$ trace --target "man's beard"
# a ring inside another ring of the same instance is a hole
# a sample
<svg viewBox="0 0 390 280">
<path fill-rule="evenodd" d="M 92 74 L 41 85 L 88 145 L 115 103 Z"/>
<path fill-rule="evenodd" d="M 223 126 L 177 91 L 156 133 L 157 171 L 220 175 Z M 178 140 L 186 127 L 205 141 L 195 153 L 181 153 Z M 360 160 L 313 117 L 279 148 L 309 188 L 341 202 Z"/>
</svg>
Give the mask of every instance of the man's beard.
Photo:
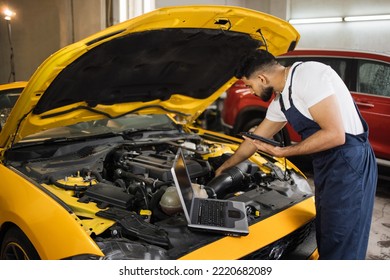
<svg viewBox="0 0 390 280">
<path fill-rule="evenodd" d="M 263 101 L 268 102 L 271 98 L 274 91 L 274 88 L 272 87 L 266 87 L 260 95 L 260 97 Z"/>
</svg>

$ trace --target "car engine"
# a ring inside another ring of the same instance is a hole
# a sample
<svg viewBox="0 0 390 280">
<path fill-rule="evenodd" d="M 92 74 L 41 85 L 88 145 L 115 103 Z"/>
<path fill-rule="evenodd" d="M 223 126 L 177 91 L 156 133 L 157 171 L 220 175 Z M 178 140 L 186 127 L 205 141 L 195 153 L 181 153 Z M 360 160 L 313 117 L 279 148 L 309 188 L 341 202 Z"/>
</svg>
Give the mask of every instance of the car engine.
<svg viewBox="0 0 390 280">
<path fill-rule="evenodd" d="M 215 234 L 198 233 L 188 230 L 182 211 L 182 207 L 174 185 L 171 170 L 175 156 L 179 148 L 183 150 L 188 171 L 193 185 L 205 191 L 208 197 L 244 201 L 250 223 L 263 219 L 312 195 L 311 188 L 302 175 L 291 169 L 285 168 L 270 156 L 262 166 L 248 160 L 224 172 L 218 177 L 214 176 L 215 170 L 234 152 L 229 148 L 229 143 L 210 142 L 197 134 L 190 137 L 172 137 L 168 139 L 144 139 L 140 141 L 129 141 L 120 136 L 103 139 L 70 143 L 53 143 L 34 148 L 24 147 L 10 150 L 7 155 L 7 163 L 34 180 L 47 191 L 56 194 L 66 192 L 72 199 L 76 199 L 79 205 L 74 210 L 80 219 L 84 219 L 82 209 L 95 205 L 98 209 L 95 216 L 116 222 L 103 233 L 91 235 L 110 259 L 138 258 L 141 253 L 129 256 L 128 250 L 123 249 L 124 244 L 135 243 L 131 246 L 140 246 L 139 242 L 149 244 L 148 250 L 156 250 L 153 258 L 176 258 L 194 244 L 201 244 L 215 238 Z M 117 251 L 112 248 L 121 248 L 119 255 L 111 255 L 107 252 Z"/>
</svg>

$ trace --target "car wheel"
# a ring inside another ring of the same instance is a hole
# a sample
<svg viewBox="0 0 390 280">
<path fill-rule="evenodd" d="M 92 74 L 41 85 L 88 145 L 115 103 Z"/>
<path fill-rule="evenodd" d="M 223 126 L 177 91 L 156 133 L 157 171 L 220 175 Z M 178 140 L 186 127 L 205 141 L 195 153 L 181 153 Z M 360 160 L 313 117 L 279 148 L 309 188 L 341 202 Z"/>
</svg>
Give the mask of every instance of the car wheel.
<svg viewBox="0 0 390 280">
<path fill-rule="evenodd" d="M 243 125 L 242 130 L 243 131 L 253 132 L 260 123 L 263 120 L 261 119 L 253 119 L 247 122 L 247 123 Z"/>
<path fill-rule="evenodd" d="M 19 229 L 15 227 L 11 227 L 6 233 L 3 240 L 1 247 L 1 251 L 0 258 L 4 260 L 39 260 L 40 258 L 37 252 L 32 244 L 24 233 Z"/>
<path fill-rule="evenodd" d="M 285 146 L 290 145 L 290 139 L 287 131 L 286 128 L 283 128 L 282 131 L 281 131 L 274 135 L 273 140 L 280 142 L 282 138 L 283 139 Z M 255 119 L 251 120 L 244 125 L 243 126 L 242 131 L 246 131 L 253 132 L 260 123 L 263 120 L 261 119 Z"/>
</svg>

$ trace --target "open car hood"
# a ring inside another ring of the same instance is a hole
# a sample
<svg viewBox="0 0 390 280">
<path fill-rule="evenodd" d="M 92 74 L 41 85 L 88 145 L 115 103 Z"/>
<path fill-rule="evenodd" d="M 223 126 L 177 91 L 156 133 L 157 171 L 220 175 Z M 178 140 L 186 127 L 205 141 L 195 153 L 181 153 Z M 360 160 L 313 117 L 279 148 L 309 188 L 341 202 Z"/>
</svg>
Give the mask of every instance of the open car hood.
<svg viewBox="0 0 390 280">
<path fill-rule="evenodd" d="M 65 47 L 48 58 L 38 69 L 32 77 L 17 102 L 0 136 L 0 145 L 2 150 L 31 134 L 50 128 L 73 124 L 82 121 L 105 118 L 112 118 L 132 112 L 144 114 L 157 113 L 175 113 L 190 122 L 196 118 L 229 87 L 235 82 L 234 71 L 244 53 L 250 50 L 262 47 L 267 43 L 268 50 L 276 56 L 294 49 L 300 35 L 289 23 L 267 14 L 239 7 L 219 6 L 187 6 L 162 8 L 111 27 L 81 41 Z"/>
</svg>

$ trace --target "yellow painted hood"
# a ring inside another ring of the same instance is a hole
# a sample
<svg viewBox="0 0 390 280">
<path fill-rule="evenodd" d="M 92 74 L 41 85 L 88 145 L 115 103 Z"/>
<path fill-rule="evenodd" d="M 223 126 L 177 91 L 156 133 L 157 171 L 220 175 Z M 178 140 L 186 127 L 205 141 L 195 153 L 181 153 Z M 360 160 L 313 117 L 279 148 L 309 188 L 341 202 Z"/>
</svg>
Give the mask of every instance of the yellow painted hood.
<svg viewBox="0 0 390 280">
<path fill-rule="evenodd" d="M 32 77 L 21 95 L 0 135 L 0 149 L 4 151 L 8 147 L 29 135 L 50 128 L 73 124 L 82 121 L 105 118 L 112 118 L 132 112 L 143 114 L 170 112 L 183 115 L 188 122 L 193 121 L 235 81 L 234 71 L 244 53 L 255 48 L 265 48 L 264 38 L 269 51 L 276 56 L 294 49 L 300 35 L 289 23 L 267 14 L 239 7 L 219 6 L 186 6 L 162 8 L 111 27 L 83 40 L 63 48 L 48 58 L 38 69 Z"/>
</svg>

